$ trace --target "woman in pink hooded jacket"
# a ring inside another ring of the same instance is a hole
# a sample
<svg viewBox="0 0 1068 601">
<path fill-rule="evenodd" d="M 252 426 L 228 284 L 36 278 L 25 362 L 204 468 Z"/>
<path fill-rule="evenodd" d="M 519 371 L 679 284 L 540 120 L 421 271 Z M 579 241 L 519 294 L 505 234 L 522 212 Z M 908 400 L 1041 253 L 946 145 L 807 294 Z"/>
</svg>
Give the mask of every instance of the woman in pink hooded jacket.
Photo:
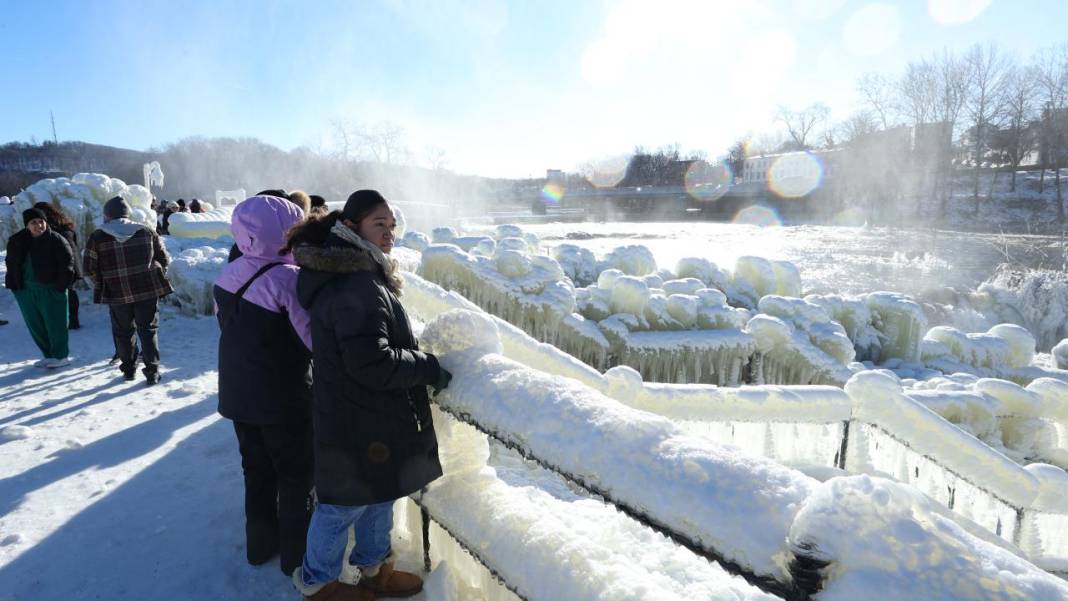
<svg viewBox="0 0 1068 601">
<path fill-rule="evenodd" d="M 281 571 L 288 575 L 301 565 L 312 504 L 313 474 L 311 360 L 311 340 L 308 315 L 297 300 L 296 289 L 299 270 L 289 255 L 279 256 L 288 229 L 304 220 L 304 212 L 289 200 L 261 194 L 247 199 L 233 210 L 231 230 L 242 256 L 226 266 L 215 283 L 214 294 L 221 331 L 219 346 L 219 414 L 233 421 L 241 455 L 245 486 L 246 546 L 248 563 L 259 566 L 279 554 Z"/>
</svg>

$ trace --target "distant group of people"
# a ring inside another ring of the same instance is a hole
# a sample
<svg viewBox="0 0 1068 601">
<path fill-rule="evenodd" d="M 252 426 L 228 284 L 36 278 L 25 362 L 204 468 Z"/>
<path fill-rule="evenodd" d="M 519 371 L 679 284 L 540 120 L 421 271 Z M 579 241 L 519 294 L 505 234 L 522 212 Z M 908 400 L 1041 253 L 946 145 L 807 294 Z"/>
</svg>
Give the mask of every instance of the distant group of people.
<svg viewBox="0 0 1068 601">
<path fill-rule="evenodd" d="M 94 302 L 109 305 L 113 340 L 121 371 L 126 380 L 134 380 L 138 356 L 144 364 L 143 373 L 149 385 L 159 383 L 158 318 L 158 300 L 173 291 L 165 275 L 169 258 L 155 231 L 129 219 L 131 207 L 118 195 L 104 205 L 104 223 L 86 239 L 84 251 L 80 253 L 76 229 L 70 217 L 49 203 L 38 203 L 22 213 L 24 228 L 12 236 L 7 243 L 5 287 L 13 291 L 20 311 L 34 341 L 44 356 L 34 366 L 52 369 L 70 365 L 69 330 L 80 328 L 79 299 L 75 286 L 83 277 L 92 283 Z M 135 331 L 140 339 L 140 353 L 134 341 Z"/>
<path fill-rule="evenodd" d="M 416 492 L 442 474 L 426 386 L 440 392 L 452 378 L 433 355 L 420 351 L 399 297 L 401 282 L 391 257 L 396 221 L 388 202 L 375 190 L 360 190 L 351 194 L 341 211 L 314 209 L 305 193 L 266 190 L 236 206 L 231 221 L 236 250 L 213 287 L 221 333 L 219 347 L 219 413 L 233 421 L 244 471 L 247 561 L 258 566 L 278 554 L 282 571 L 291 577 L 305 599 L 320 601 L 369 601 L 379 597 L 408 597 L 423 589 L 420 576 L 395 569 L 390 543 L 394 501 Z M 338 581 L 344 567 L 348 527 L 354 527 L 356 543 L 347 561 L 359 569 L 356 583 Z"/>
</svg>

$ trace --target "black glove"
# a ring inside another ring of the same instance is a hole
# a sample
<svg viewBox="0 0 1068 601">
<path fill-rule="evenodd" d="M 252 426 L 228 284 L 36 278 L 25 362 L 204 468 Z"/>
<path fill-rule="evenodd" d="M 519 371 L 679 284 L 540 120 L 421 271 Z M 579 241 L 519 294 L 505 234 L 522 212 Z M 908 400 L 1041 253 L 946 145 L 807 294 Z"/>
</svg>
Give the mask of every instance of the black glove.
<svg viewBox="0 0 1068 601">
<path fill-rule="evenodd" d="M 434 396 L 436 396 L 443 390 L 447 388 L 452 378 L 452 374 L 444 368 L 439 366 L 439 372 L 436 380 L 432 387 Z"/>
</svg>

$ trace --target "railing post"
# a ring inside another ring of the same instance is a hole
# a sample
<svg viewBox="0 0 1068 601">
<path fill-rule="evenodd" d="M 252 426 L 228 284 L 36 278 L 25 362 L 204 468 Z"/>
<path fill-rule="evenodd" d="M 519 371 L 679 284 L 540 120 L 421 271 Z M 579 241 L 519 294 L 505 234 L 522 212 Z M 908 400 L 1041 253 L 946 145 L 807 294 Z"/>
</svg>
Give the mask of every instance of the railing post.
<svg viewBox="0 0 1068 601">
<path fill-rule="evenodd" d="M 427 574 L 431 571 L 430 540 L 430 518 L 426 508 L 420 505 L 421 528 L 422 534 L 424 570 Z"/>
<path fill-rule="evenodd" d="M 827 559 L 819 557 L 818 549 L 811 543 L 802 542 L 790 545 L 794 556 L 789 565 L 789 570 L 792 580 L 792 586 L 786 597 L 787 601 L 807 601 L 822 589 L 823 579 L 822 570 L 832 563 Z"/>
<path fill-rule="evenodd" d="M 851 420 L 845 420 L 843 423 L 842 438 L 840 448 L 837 459 L 838 459 L 836 467 L 843 470 L 846 470 L 846 461 L 850 430 L 850 424 Z"/>
</svg>

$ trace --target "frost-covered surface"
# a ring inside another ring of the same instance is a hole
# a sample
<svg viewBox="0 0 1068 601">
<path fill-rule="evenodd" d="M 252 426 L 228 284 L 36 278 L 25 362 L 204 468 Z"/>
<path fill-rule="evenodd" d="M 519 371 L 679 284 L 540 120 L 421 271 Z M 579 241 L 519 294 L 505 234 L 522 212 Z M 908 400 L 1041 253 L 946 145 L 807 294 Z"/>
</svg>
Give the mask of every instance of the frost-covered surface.
<svg viewBox="0 0 1068 601">
<path fill-rule="evenodd" d="M 75 223 L 79 240 L 84 241 L 103 221 L 103 204 L 113 196 L 122 196 L 133 208 L 129 218 L 152 228 L 156 227 L 156 214 L 151 208 L 152 194 L 140 184 L 128 185 L 121 180 L 103 174 L 79 173 L 69 178 L 51 178 L 39 180 L 12 198 L 13 206 L 0 211 L 0 245 L 5 245 L 8 237 L 23 227 L 21 212 L 39 202 L 45 202 L 51 204 L 67 213 Z"/>
<path fill-rule="evenodd" d="M 623 515 L 610 506 L 574 493 L 556 478 L 542 472 L 535 486 L 529 481 L 531 470 L 516 458 L 495 469 L 485 466 L 490 454 L 484 436 L 437 410 L 434 415 L 446 476 L 433 484 L 420 500 L 435 519 L 490 561 L 507 582 L 527 598 L 532 600 L 581 599 L 724 599 L 773 599 L 744 582 Z M 450 544 L 449 536 L 435 527 L 431 532 L 431 561 L 447 560 L 451 564 L 469 561 Z M 465 582 L 466 588 L 482 589 L 479 598 L 499 598 L 485 593 L 486 584 Z M 507 458 L 510 454 L 495 447 L 496 455 Z"/>
<path fill-rule="evenodd" d="M 653 515 L 657 520 L 760 574 L 784 576 L 785 536 L 794 512 L 815 482 L 765 459 L 743 455 L 739 450 L 687 436 L 667 419 L 627 407 L 579 383 L 537 372 L 497 354 L 483 354 L 488 345 L 478 342 L 466 351 L 444 352 L 438 359 L 456 375 L 449 387 L 437 400 L 447 410 L 469 417 L 504 440 L 523 447 L 548 464 L 577 477 L 620 502 Z M 444 313 L 426 326 L 425 336 L 432 351 L 449 337 L 434 330 L 460 331 L 447 322 L 467 318 L 458 313 Z M 574 437 L 572 432 L 585 432 L 585 437 Z M 763 525 L 759 530 L 748 526 L 756 523 Z"/>
<path fill-rule="evenodd" d="M 850 601 L 872 598 L 891 600 L 940 599 L 1001 599 L 1058 600 L 1068 597 L 1068 584 L 1004 550 L 975 537 L 934 510 L 931 501 L 910 487 L 888 480 L 863 476 L 832 478 L 817 488 L 798 514 L 790 532 L 792 544 L 811 546 L 834 562 L 827 570 L 824 590 L 816 596 L 822 601 Z"/>
<path fill-rule="evenodd" d="M 165 301 L 179 306 L 187 313 L 206 315 L 214 315 L 214 300 L 212 292 L 215 281 L 227 261 L 229 251 L 234 239 L 227 237 L 212 239 L 166 237 L 162 239 L 172 259 L 167 271 L 167 276 L 175 291 L 172 295 L 165 297 Z"/>
<path fill-rule="evenodd" d="M 1035 339 L 1025 328 L 1012 324 L 998 324 L 985 333 L 966 333 L 948 326 L 936 326 L 927 332 L 921 344 L 921 359 L 927 367 L 949 374 L 961 372 L 971 373 L 980 376 L 1008 379 L 1024 385 L 1037 378 L 1048 377 L 1068 380 L 1068 371 L 1052 368 L 1045 368 L 1032 364 L 1035 359 Z"/>
<path fill-rule="evenodd" d="M 199 238 L 214 239 L 231 236 L 230 228 L 232 216 L 232 207 L 221 207 L 200 213 L 180 212 L 171 214 L 168 220 L 168 231 L 171 236 L 182 238 Z"/>
</svg>

